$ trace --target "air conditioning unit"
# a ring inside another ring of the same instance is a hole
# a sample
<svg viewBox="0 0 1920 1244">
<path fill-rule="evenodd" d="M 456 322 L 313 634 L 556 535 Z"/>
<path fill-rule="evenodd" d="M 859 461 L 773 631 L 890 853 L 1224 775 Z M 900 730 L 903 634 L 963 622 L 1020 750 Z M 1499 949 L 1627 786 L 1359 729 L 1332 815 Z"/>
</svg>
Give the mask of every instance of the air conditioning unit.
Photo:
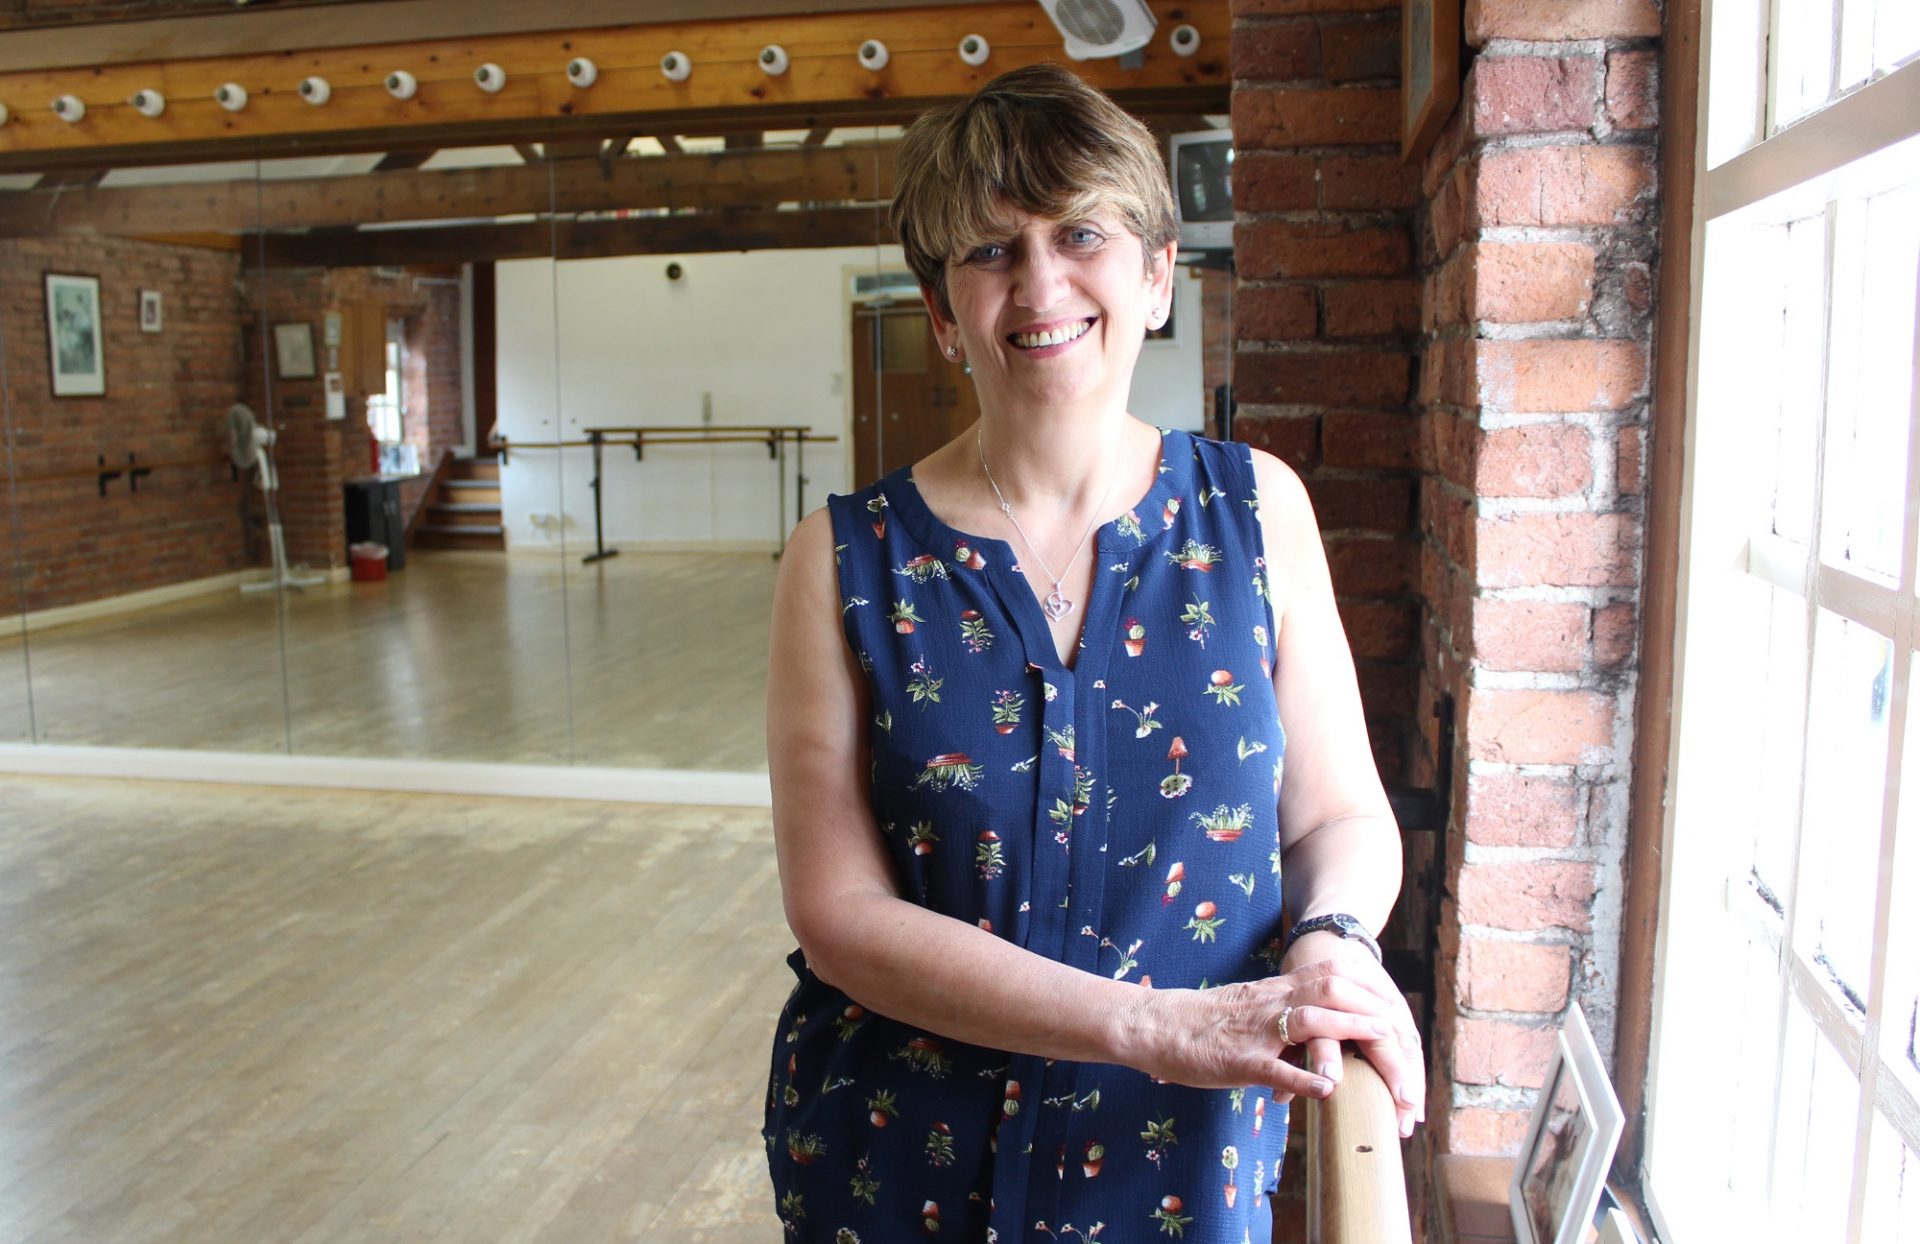
<svg viewBox="0 0 1920 1244">
<path fill-rule="evenodd" d="M 1076 60 L 1116 57 L 1140 50 L 1151 41 L 1157 21 L 1143 0 L 1039 0 L 1063 36 L 1067 55 Z"/>
</svg>

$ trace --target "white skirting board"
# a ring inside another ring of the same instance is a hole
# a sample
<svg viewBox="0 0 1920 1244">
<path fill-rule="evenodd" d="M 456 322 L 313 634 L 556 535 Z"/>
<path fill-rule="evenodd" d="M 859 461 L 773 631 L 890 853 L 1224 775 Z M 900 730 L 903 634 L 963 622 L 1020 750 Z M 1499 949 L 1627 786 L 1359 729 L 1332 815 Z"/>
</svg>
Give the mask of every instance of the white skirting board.
<svg viewBox="0 0 1920 1244">
<path fill-rule="evenodd" d="M 707 806 L 770 807 L 769 779 L 765 773 L 682 770 L 662 770 L 299 756 L 177 750 L 13 744 L 0 744 L 0 774 L 117 778 L 537 798 L 554 798 Z"/>
</svg>

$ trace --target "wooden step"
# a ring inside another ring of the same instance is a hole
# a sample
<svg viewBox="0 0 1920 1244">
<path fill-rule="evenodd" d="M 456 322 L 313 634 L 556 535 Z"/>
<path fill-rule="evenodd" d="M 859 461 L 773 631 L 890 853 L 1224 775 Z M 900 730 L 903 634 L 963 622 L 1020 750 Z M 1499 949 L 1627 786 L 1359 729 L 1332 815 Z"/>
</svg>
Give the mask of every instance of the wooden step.
<svg viewBox="0 0 1920 1244">
<path fill-rule="evenodd" d="M 488 480 L 497 481 L 499 477 L 499 462 L 497 457 L 456 458 L 451 467 L 451 479 L 456 480 Z"/>
<path fill-rule="evenodd" d="M 422 524 L 415 532 L 414 546 L 422 548 L 463 549 L 504 552 L 505 548 L 504 528 L 500 526 L 454 526 L 435 524 Z"/>
<path fill-rule="evenodd" d="M 478 479 L 449 479 L 443 481 L 447 500 L 456 503 L 491 503 L 497 505 L 503 500 L 498 480 Z"/>
<path fill-rule="evenodd" d="M 475 527 L 500 528 L 502 511 L 500 504 L 474 503 L 436 503 L 428 505 L 429 525 L 445 527 Z"/>
</svg>

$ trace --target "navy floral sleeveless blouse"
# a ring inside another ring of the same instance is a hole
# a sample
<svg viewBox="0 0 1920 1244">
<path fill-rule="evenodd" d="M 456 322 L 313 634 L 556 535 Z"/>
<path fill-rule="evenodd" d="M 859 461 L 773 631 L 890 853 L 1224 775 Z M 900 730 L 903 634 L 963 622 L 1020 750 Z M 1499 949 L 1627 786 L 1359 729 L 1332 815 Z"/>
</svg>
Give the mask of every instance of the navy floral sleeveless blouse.
<svg viewBox="0 0 1920 1244">
<path fill-rule="evenodd" d="M 873 808 L 903 896 L 1049 958 L 1147 988 L 1204 988 L 1271 975 L 1282 957 L 1277 806 L 1284 745 L 1270 676 L 1273 622 L 1248 447 L 1164 432 L 1158 480 L 1132 511 L 1099 529 L 1084 634 L 1072 669 L 1060 665 L 1045 617 L 1008 544 L 949 529 L 927 508 L 905 469 L 854 495 L 829 499 L 846 638 L 869 682 Z M 790 1240 L 888 1244 L 928 1236 L 966 1241 L 1267 1242 L 1288 1117 L 1266 1089 L 1200 1090 L 1161 1082 L 1123 1066 L 1055 1061 L 974 1046 L 881 1017 L 813 976 L 798 950 L 789 960 L 799 978 L 776 1031 L 764 1133 L 779 1214 Z"/>
</svg>

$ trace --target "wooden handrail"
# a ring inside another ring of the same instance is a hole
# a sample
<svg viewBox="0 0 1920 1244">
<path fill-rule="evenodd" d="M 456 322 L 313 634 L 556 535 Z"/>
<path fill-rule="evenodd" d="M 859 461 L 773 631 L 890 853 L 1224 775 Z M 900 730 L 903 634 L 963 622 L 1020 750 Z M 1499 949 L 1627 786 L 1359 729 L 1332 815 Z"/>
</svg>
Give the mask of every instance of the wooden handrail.
<svg viewBox="0 0 1920 1244">
<path fill-rule="evenodd" d="M 1397 1119 L 1392 1094 L 1378 1072 L 1351 1048 L 1343 1050 L 1342 1078 L 1336 1091 L 1325 1101 L 1307 1099 L 1307 1244 L 1411 1244 L 1412 1236 Z"/>
</svg>

